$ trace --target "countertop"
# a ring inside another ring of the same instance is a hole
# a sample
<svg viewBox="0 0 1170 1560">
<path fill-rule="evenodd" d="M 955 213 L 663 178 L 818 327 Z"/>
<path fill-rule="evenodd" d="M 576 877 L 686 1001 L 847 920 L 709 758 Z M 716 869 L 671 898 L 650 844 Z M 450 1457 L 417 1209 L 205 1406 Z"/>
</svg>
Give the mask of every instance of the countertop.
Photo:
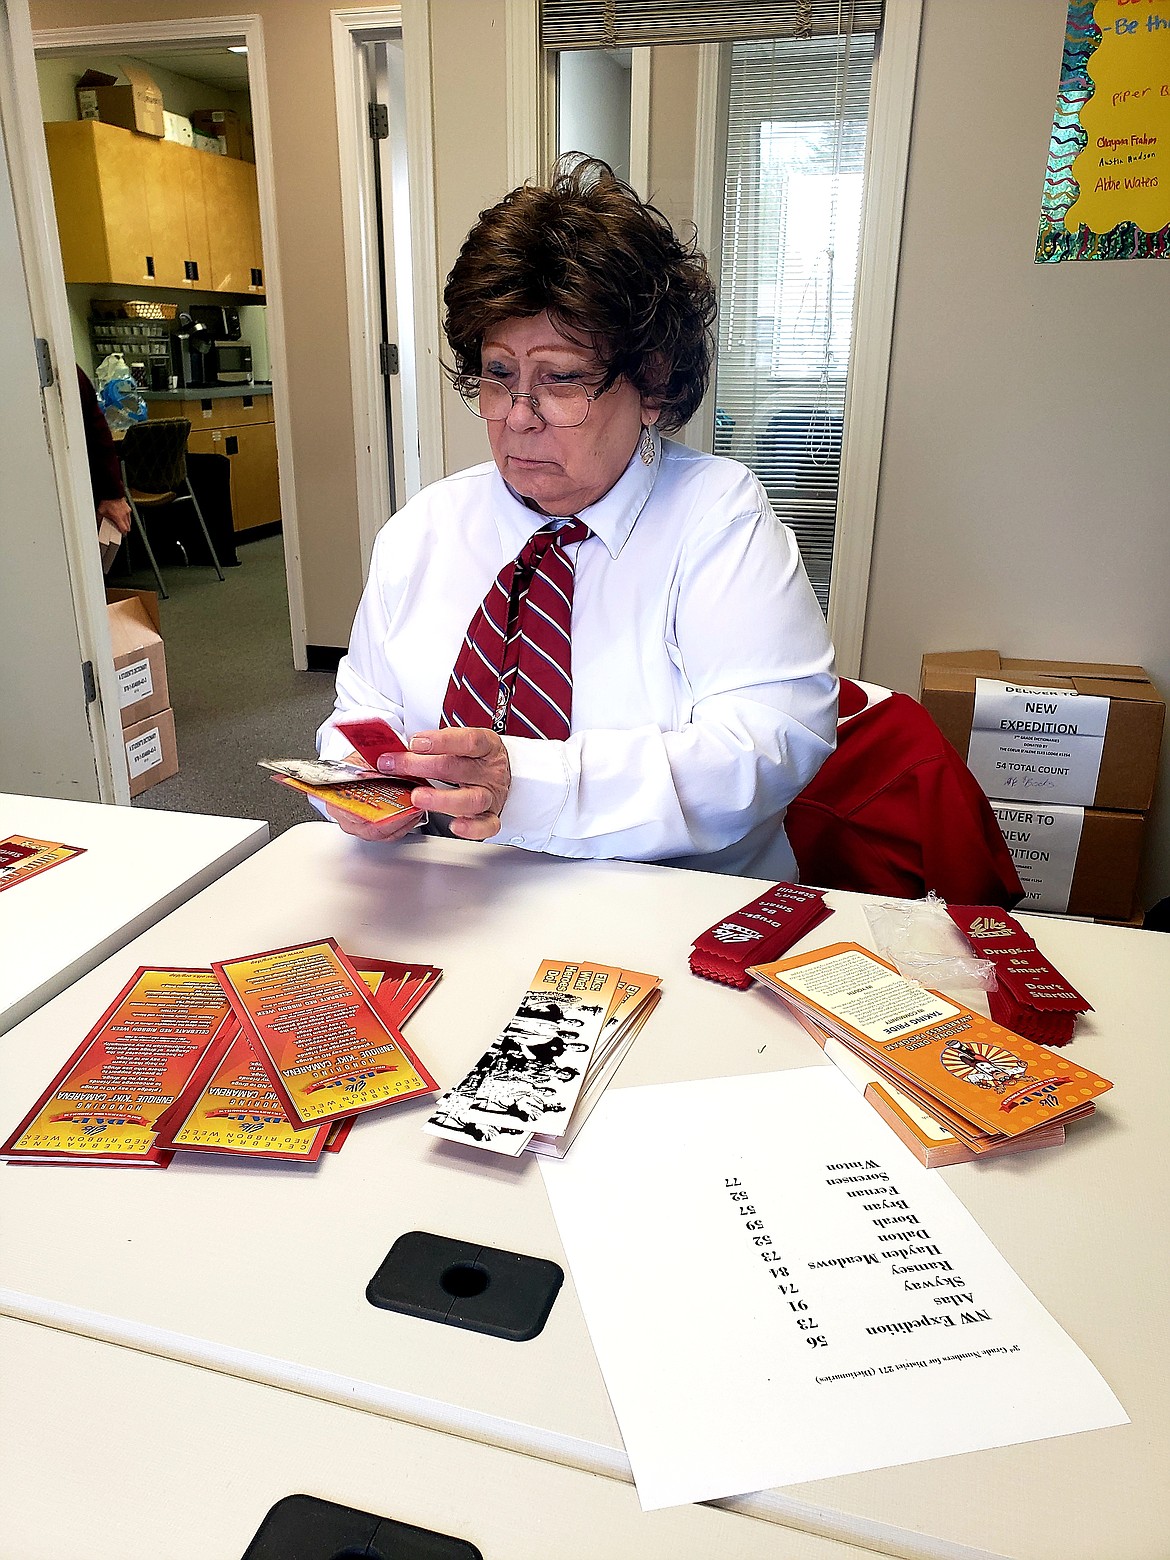
<svg viewBox="0 0 1170 1560">
<path fill-rule="evenodd" d="M 175 402 L 218 399 L 232 397 L 270 397 L 274 391 L 271 382 L 242 384 L 225 384 L 196 388 L 183 388 L 161 391 L 143 389 L 141 393 L 147 401 Z"/>
</svg>

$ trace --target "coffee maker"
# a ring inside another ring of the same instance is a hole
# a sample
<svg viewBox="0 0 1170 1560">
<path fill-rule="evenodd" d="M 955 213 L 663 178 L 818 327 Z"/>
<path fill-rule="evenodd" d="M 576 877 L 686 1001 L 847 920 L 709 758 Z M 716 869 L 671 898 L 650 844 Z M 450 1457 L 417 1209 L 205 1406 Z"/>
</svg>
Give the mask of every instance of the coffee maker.
<svg viewBox="0 0 1170 1560">
<path fill-rule="evenodd" d="M 180 387 L 191 389 L 200 389 L 215 383 L 212 350 L 214 337 L 207 321 L 196 318 L 198 305 L 188 310 L 180 310 L 177 317 L 174 344 Z"/>
<path fill-rule="evenodd" d="M 217 385 L 250 383 L 252 376 L 251 346 L 242 340 L 238 309 L 226 306 L 194 304 L 178 313 L 176 339 L 180 380 L 184 387 L 195 389 Z"/>
</svg>

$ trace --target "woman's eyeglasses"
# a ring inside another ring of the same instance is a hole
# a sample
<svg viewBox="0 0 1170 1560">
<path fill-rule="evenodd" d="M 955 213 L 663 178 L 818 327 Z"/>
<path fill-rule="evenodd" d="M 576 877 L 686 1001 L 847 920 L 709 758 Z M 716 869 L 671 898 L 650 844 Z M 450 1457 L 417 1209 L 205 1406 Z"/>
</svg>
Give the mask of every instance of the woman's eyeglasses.
<svg viewBox="0 0 1170 1560">
<path fill-rule="evenodd" d="M 500 380 L 488 377 L 461 375 L 457 382 L 457 388 L 466 405 L 477 416 L 484 420 L 495 422 L 506 420 L 518 400 L 527 400 L 534 414 L 549 426 L 568 428 L 578 426 L 585 421 L 591 403 L 599 397 L 607 387 L 591 390 L 579 382 L 542 381 L 536 384 L 532 392 L 524 393 L 513 392 Z"/>
</svg>

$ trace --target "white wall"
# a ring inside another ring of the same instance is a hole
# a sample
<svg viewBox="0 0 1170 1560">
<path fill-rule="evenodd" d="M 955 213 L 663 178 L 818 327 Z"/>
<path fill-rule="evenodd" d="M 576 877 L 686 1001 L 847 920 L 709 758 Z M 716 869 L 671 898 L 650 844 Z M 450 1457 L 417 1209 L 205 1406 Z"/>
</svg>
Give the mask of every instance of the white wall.
<svg viewBox="0 0 1170 1560">
<path fill-rule="evenodd" d="M 101 70 L 111 75 L 122 76 L 126 63 L 133 63 L 147 70 L 158 85 L 167 111 L 184 115 L 206 108 L 233 108 L 250 121 L 248 93 L 233 93 L 173 72 L 150 61 L 126 56 L 87 55 L 83 57 L 48 56 L 37 60 L 37 71 L 44 120 L 74 120 L 78 117 L 75 90 L 77 82 L 87 69 Z"/>
<path fill-rule="evenodd" d="M 923 651 L 989 646 L 1010 655 L 1141 663 L 1170 696 L 1170 264 L 1149 260 L 1036 265 L 1034 250 L 1067 11 L 1065 0 L 925 0 L 873 564 L 863 654 L 863 676 L 914 693 Z M 1170 893 L 1170 793 L 1164 760 L 1161 794 L 1148 845 L 1147 904 Z"/>
<path fill-rule="evenodd" d="M 562 151 L 581 151 L 604 159 L 624 181 L 630 178 L 630 101 L 631 71 L 601 50 L 560 51 L 558 58 L 558 148 Z"/>
</svg>

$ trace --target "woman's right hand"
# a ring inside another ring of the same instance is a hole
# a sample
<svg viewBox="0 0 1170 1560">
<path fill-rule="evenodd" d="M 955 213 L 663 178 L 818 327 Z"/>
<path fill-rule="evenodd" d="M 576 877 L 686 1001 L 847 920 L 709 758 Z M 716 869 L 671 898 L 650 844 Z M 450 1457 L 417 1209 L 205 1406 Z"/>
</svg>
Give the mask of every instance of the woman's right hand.
<svg viewBox="0 0 1170 1560">
<path fill-rule="evenodd" d="M 391 842 L 403 837 L 417 827 L 419 822 L 417 817 L 394 817 L 379 821 L 368 821 L 346 811 L 332 807 L 326 803 L 326 813 L 346 833 L 367 841 L 376 842 Z M 365 766 L 366 762 L 356 751 L 351 750 L 344 758 L 344 762 L 359 767 Z"/>
<path fill-rule="evenodd" d="M 364 840 L 375 842 L 391 842 L 403 837 L 417 827 L 419 821 L 417 817 L 396 817 L 375 822 L 366 820 L 326 804 L 326 811 L 330 819 L 339 825 L 344 832 Z"/>
</svg>

